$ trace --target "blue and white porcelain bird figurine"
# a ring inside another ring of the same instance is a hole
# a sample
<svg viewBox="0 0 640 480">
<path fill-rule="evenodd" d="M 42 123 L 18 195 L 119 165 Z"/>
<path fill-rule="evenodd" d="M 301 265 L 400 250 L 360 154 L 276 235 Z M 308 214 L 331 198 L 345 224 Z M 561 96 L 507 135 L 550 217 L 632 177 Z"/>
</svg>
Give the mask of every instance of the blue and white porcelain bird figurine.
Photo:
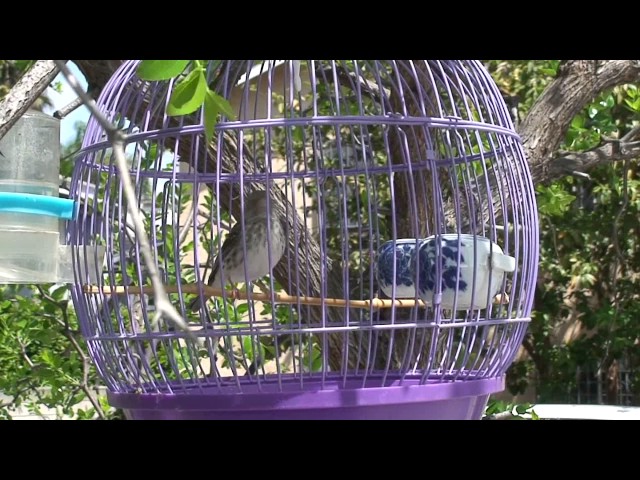
<svg viewBox="0 0 640 480">
<path fill-rule="evenodd" d="M 444 234 L 421 239 L 400 239 L 383 243 L 379 249 L 377 262 L 378 280 L 380 288 L 385 295 L 391 298 L 416 298 L 416 290 L 418 298 L 429 305 L 439 304 L 444 308 L 466 309 L 473 308 L 486 308 L 493 298 L 504 285 L 505 272 L 514 272 L 517 259 L 504 254 L 500 246 L 485 237 L 465 234 Z M 436 288 L 438 280 L 441 284 Z"/>
</svg>

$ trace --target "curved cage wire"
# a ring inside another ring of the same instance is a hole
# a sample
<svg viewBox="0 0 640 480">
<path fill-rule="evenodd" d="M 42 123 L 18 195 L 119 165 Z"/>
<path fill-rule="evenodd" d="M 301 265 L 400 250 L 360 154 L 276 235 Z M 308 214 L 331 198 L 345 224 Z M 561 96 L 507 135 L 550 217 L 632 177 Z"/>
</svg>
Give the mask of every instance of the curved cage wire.
<svg viewBox="0 0 640 480">
<path fill-rule="evenodd" d="M 157 263 L 173 304 L 189 323 L 197 343 L 165 321 L 153 324 L 154 300 L 140 252 L 109 143 L 95 118 L 90 119 L 74 172 L 71 193 L 78 202 L 78 213 L 68 230 L 68 243 L 75 245 L 73 301 L 94 363 L 119 406 L 134 408 L 138 394 L 165 395 L 166 408 L 177 408 L 175 396 L 216 399 L 228 409 L 240 394 L 254 405 L 287 394 L 290 402 L 310 402 L 300 392 L 372 391 L 406 385 L 432 387 L 411 401 L 429 401 L 488 394 L 503 389 L 503 377 L 518 350 L 529 322 L 538 261 L 538 225 L 534 193 L 524 153 L 507 109 L 491 77 L 478 61 L 308 61 L 209 61 L 206 76 L 210 88 L 229 101 L 237 118 L 221 117 L 211 143 L 204 141 L 202 111 L 186 116 L 168 116 L 165 111 L 178 80 L 145 83 L 136 76 L 137 61 L 126 62 L 109 81 L 97 102 L 100 109 L 129 134 L 127 149 L 136 194 Z M 221 289 L 224 276 L 237 282 L 217 297 L 204 287 L 229 230 L 236 224 L 235 257 L 222 267 L 213 288 Z M 82 246 L 88 244 L 106 247 L 105 265 Z M 249 192 L 269 189 L 264 208 Z M 97 284 L 86 273 L 97 260 Z M 502 259 L 510 265 L 503 271 L 493 269 Z M 232 297 L 245 290 L 250 299 Z M 493 286 L 483 290 L 481 276 Z M 330 394 L 317 401 L 330 405 Z M 262 223 L 253 221 L 257 209 Z"/>
</svg>

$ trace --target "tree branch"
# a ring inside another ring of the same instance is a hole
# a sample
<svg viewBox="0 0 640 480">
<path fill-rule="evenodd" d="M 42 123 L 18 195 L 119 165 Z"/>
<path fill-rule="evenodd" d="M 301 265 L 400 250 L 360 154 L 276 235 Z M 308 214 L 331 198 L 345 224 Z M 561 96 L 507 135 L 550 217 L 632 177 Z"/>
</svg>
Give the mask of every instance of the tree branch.
<svg viewBox="0 0 640 480">
<path fill-rule="evenodd" d="M 21 397 L 26 393 L 35 388 L 30 382 L 29 377 L 24 377 L 14 383 L 15 392 L 11 392 L 10 398 L 7 402 L 0 403 L 0 408 L 15 407 L 16 400 L 21 400 L 20 396 Z M 22 387 L 23 384 L 26 384 L 26 386 Z"/>
<path fill-rule="evenodd" d="M 610 153 L 610 146 L 584 154 L 575 154 L 558 156 L 557 151 L 574 117 L 603 90 L 627 83 L 640 82 L 640 60 L 573 60 L 563 64 L 557 77 L 552 81 L 538 98 L 518 129 L 530 165 L 534 183 L 546 183 L 573 172 L 582 172 L 599 162 L 613 160 L 604 156 Z M 629 153 L 631 159 L 636 154 Z"/>
<path fill-rule="evenodd" d="M 619 85 L 640 81 L 640 60 L 574 60 L 564 62 L 556 79 L 553 80 L 537 100 L 518 128 L 532 172 L 534 183 L 545 183 L 560 178 L 565 175 L 583 172 L 600 163 L 637 157 L 634 149 L 623 155 L 611 156 L 612 147 L 607 145 L 584 154 L 557 155 L 557 149 L 565 136 L 571 121 L 580 110 L 603 90 Z M 123 60 L 73 60 L 87 80 L 88 85 L 94 96 L 99 93 L 115 71 L 121 64 Z M 53 61 L 38 61 L 30 70 L 14 87 L 11 92 L 0 105 L 0 139 L 10 127 L 5 126 L 5 102 L 14 104 L 21 95 L 19 86 L 44 65 Z M 36 96 L 27 89 L 23 90 L 34 97 L 19 112 L 12 115 L 12 125 L 51 81 L 57 72 L 54 67 L 55 72 L 43 82 L 42 90 Z M 353 78 L 340 78 L 341 81 L 352 84 Z"/>
<path fill-rule="evenodd" d="M 530 357 L 534 364 L 537 370 L 542 377 L 546 376 L 548 372 L 548 364 L 547 359 L 544 358 L 534 346 L 531 341 L 531 337 L 533 336 L 533 332 L 529 332 L 523 340 L 522 346 Z"/>
<path fill-rule="evenodd" d="M 564 154 L 560 156 L 554 157 L 546 164 L 532 166 L 532 175 L 535 177 L 553 179 L 562 177 L 566 175 L 573 175 L 580 174 L 589 170 L 598 165 L 611 162 L 624 161 L 640 157 L 640 142 L 633 142 L 621 140 L 617 142 L 608 142 L 601 146 L 588 151 Z"/>
<path fill-rule="evenodd" d="M 588 152 L 559 155 L 558 148 L 564 138 L 572 120 L 588 102 L 592 101 L 601 91 L 619 85 L 640 81 L 640 60 L 570 60 L 563 63 L 557 76 L 542 93 L 518 128 L 531 168 L 534 183 L 546 183 L 567 175 L 575 175 L 586 171 L 601 163 L 624 160 L 637 157 L 637 146 L 628 146 L 626 153 L 614 154 L 614 147 L 608 144 Z M 100 91 L 123 60 L 75 60 L 74 62 L 86 78 L 90 88 Z M 343 75 L 338 79 L 344 84 L 353 85 L 354 78 Z M 369 92 L 374 98 L 378 98 L 380 92 L 374 90 Z"/>
<path fill-rule="evenodd" d="M 120 65 L 121 65 L 124 60 L 73 60 L 73 62 L 78 68 L 85 78 L 88 86 L 87 91 L 96 99 L 100 93 Z"/>
<path fill-rule="evenodd" d="M 53 60 L 38 60 L 20 79 L 12 88 L 10 92 L 0 103 L 0 138 L 1 140 L 16 122 L 29 108 L 38 98 L 55 78 L 59 71 Z"/>
<path fill-rule="evenodd" d="M 125 145 L 128 137 L 107 119 L 97 107 L 95 102 L 80 86 L 75 77 L 67 67 L 64 61 L 54 60 L 56 64 L 76 94 L 80 97 L 95 119 L 105 131 L 112 146 L 115 163 L 121 178 L 122 185 L 127 203 L 127 210 L 133 221 L 141 253 L 155 292 L 156 304 L 156 314 L 153 322 L 155 326 L 163 316 L 167 317 L 174 325 L 184 331 L 193 341 L 197 339 L 186 323 L 173 306 L 167 295 L 151 250 L 150 243 L 144 228 L 144 222 L 141 212 L 136 208 L 137 202 L 125 156 Z"/>
</svg>

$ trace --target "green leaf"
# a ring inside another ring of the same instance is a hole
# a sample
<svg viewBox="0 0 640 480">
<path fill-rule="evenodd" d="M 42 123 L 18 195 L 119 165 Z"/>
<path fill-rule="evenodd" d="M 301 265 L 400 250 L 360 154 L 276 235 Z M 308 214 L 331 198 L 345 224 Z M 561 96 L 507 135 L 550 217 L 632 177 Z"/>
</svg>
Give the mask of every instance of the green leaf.
<svg viewBox="0 0 640 480">
<path fill-rule="evenodd" d="M 66 285 L 61 286 L 63 287 L 59 287 L 52 292 L 51 293 L 52 298 L 59 301 L 63 298 L 68 290 L 68 286 Z"/>
<path fill-rule="evenodd" d="M 34 339 L 38 341 L 44 345 L 49 345 L 54 342 L 57 336 L 56 332 L 50 329 L 41 329 L 43 330 L 36 331 L 32 334 Z"/>
<path fill-rule="evenodd" d="M 497 400 L 493 400 L 488 403 L 485 413 L 486 415 L 490 415 L 502 412 L 507 410 L 507 404 L 503 401 Z"/>
<path fill-rule="evenodd" d="M 154 166 L 158 157 L 158 147 L 157 143 L 153 143 L 148 146 L 143 160 L 141 163 L 141 169 L 147 170 Z"/>
<path fill-rule="evenodd" d="M 24 71 L 31 67 L 35 62 L 35 60 L 15 60 L 14 63 L 16 69 L 20 71 Z"/>
<path fill-rule="evenodd" d="M 43 351 L 42 352 L 40 356 L 43 362 L 49 366 L 55 366 L 56 362 L 54 354 L 49 350 L 47 349 Z"/>
<path fill-rule="evenodd" d="M 192 113 L 202 106 L 207 90 L 206 78 L 202 69 L 198 69 L 191 72 L 186 78 L 176 85 L 170 99 L 167 109 L 167 114 L 171 116 L 184 115 Z"/>
<path fill-rule="evenodd" d="M 237 306 L 236 308 L 238 316 L 239 315 L 243 315 L 248 312 L 249 308 L 249 307 L 248 303 L 242 303 L 238 305 Z"/>
<path fill-rule="evenodd" d="M 602 106 L 609 109 L 613 107 L 615 104 L 615 100 L 613 95 L 609 93 L 602 102 L 600 102 Z"/>
<path fill-rule="evenodd" d="M 304 139 L 304 133 L 302 128 L 296 128 L 294 127 L 292 131 L 292 135 L 295 142 L 298 143 L 302 143 Z"/>
<path fill-rule="evenodd" d="M 218 113 L 222 113 L 231 119 L 235 119 L 235 115 L 231 106 L 228 101 L 211 90 L 208 87 L 207 89 L 204 101 L 204 118 L 205 134 L 207 141 L 211 141 L 217 122 Z"/>
<path fill-rule="evenodd" d="M 242 341 L 244 353 L 249 361 L 253 362 L 257 357 L 262 359 L 266 358 L 266 352 L 264 346 L 257 338 L 253 338 L 250 336 L 242 336 Z M 254 349 L 254 341 L 258 351 L 256 355 L 256 349 Z"/>
<path fill-rule="evenodd" d="M 209 89 L 205 97 L 204 106 L 204 117 L 205 137 L 209 143 L 212 139 L 216 124 L 219 111 L 216 102 L 212 98 L 212 93 Z"/>
<path fill-rule="evenodd" d="M 313 359 L 311 367 L 311 371 L 317 372 L 322 370 L 322 366 L 323 364 L 321 355 L 317 356 Z"/>
<path fill-rule="evenodd" d="M 263 308 L 261 312 L 260 311 L 260 315 L 265 316 L 263 315 L 268 315 L 272 313 L 272 308 L 271 304 L 267 303 L 265 303 L 264 305 L 263 303 Z"/>
<path fill-rule="evenodd" d="M 235 120 L 235 113 L 229 101 L 209 89 L 208 92 L 210 97 L 212 101 L 216 102 L 219 110 L 221 112 L 225 115 L 230 119 Z"/>
<path fill-rule="evenodd" d="M 582 115 L 578 115 L 572 120 L 571 124 L 571 128 L 579 129 L 584 128 L 585 120 L 583 116 Z"/>
<path fill-rule="evenodd" d="M 625 103 L 629 106 L 632 111 L 640 112 L 640 97 L 637 98 L 637 99 L 633 101 L 625 99 Z"/>
<path fill-rule="evenodd" d="M 183 71 L 191 60 L 143 60 L 139 65 L 137 71 L 138 76 L 143 80 L 152 81 L 156 81 L 167 80 L 175 77 Z"/>
<path fill-rule="evenodd" d="M 254 357 L 254 352 L 253 350 L 251 337 L 247 336 L 243 336 L 243 347 L 244 353 L 250 361 L 253 361 Z"/>
</svg>

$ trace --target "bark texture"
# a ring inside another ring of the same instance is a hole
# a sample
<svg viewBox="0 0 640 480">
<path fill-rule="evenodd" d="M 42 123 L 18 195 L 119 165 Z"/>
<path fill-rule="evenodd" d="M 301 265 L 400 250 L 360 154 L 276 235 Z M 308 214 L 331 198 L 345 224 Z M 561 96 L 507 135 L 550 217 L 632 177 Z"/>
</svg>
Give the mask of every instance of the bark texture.
<svg viewBox="0 0 640 480">
<path fill-rule="evenodd" d="M 10 92 L 0 103 L 0 140 L 8 132 L 15 123 L 30 107 L 46 89 L 59 72 L 53 60 L 38 60 L 20 79 L 12 88 Z"/>
</svg>

